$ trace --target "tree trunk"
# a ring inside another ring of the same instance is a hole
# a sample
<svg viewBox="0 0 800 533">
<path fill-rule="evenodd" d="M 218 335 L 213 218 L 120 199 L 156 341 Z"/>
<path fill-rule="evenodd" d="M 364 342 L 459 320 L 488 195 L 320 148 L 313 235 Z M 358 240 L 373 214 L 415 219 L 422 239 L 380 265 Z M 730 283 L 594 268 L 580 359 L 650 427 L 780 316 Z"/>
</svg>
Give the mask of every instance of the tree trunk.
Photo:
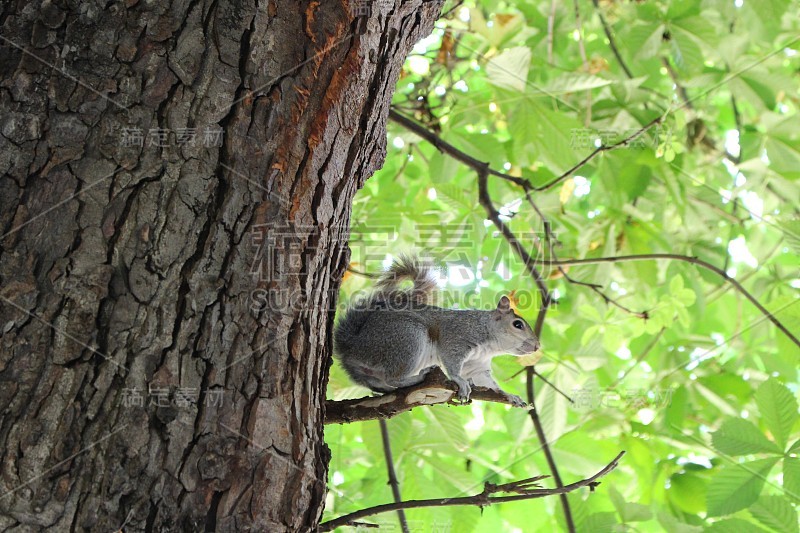
<svg viewBox="0 0 800 533">
<path fill-rule="evenodd" d="M 0 528 L 109 531 L 218 530 L 296 531 L 313 529 L 323 513 L 329 452 L 323 441 L 323 409 L 330 357 L 332 312 L 348 254 L 346 244 L 352 196 L 384 159 L 387 108 L 405 55 L 416 40 L 430 31 L 441 2 L 374 2 L 371 14 L 356 13 L 343 2 L 194 0 L 109 2 L 56 0 L 32 3 L 22 0 L 1 7 L 0 128 L 0 335 Z"/>
</svg>

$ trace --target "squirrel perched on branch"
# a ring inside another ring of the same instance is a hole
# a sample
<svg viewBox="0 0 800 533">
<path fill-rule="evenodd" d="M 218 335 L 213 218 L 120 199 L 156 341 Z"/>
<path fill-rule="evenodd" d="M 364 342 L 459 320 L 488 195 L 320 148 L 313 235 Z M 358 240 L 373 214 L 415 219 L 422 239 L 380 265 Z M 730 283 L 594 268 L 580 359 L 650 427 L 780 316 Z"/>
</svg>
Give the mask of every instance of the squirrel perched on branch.
<svg viewBox="0 0 800 533">
<path fill-rule="evenodd" d="M 529 324 L 514 312 L 507 297 L 501 296 L 496 309 L 489 311 L 444 309 L 428 303 L 437 283 L 429 268 L 416 259 L 400 256 L 378 281 L 374 292 L 348 308 L 334 331 L 334 352 L 353 381 L 377 392 L 387 392 L 421 383 L 432 368 L 440 365 L 458 386 L 458 398 L 464 402 L 469 400 L 472 385 L 486 387 L 501 392 L 513 405 L 524 406 L 525 402 L 517 396 L 502 391 L 491 374 L 491 358 L 502 354 L 523 355 L 537 351 L 540 343 Z M 410 288 L 401 288 L 402 280 L 411 280 Z"/>
</svg>

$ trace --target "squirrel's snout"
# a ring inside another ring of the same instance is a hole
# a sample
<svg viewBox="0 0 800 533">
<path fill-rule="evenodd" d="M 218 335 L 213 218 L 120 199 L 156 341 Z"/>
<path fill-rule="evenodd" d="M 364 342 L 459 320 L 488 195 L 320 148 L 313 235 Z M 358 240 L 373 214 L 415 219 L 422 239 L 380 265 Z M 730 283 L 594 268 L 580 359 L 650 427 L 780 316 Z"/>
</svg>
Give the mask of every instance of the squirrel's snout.
<svg viewBox="0 0 800 533">
<path fill-rule="evenodd" d="M 525 354 L 532 353 L 538 351 L 540 347 L 540 343 L 538 339 L 532 342 L 528 341 L 524 341 L 520 347 L 520 350 Z"/>
</svg>

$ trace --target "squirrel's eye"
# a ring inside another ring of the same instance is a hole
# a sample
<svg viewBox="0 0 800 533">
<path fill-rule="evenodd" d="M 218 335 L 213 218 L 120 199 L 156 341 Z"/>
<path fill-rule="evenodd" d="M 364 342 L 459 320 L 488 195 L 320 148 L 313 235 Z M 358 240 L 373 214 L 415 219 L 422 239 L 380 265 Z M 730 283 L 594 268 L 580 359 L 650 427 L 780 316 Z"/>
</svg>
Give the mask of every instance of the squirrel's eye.
<svg viewBox="0 0 800 533">
<path fill-rule="evenodd" d="M 513 327 L 514 327 L 518 329 L 523 329 L 523 322 L 520 320 L 516 320 L 512 322 Z"/>
</svg>

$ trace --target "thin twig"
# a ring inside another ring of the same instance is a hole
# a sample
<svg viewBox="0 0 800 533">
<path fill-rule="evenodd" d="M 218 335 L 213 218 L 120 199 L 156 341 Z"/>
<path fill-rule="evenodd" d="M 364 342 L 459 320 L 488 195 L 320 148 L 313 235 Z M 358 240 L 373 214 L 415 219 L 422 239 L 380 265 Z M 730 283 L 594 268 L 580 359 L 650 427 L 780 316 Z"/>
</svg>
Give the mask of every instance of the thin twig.
<svg viewBox="0 0 800 533">
<path fill-rule="evenodd" d="M 598 15 L 605 34 L 609 42 L 609 46 L 621 67 L 630 80 L 634 77 L 622 57 L 617 47 L 609 26 L 599 6 L 598 0 L 593 0 L 593 3 Z"/>
<path fill-rule="evenodd" d="M 557 269 L 568 282 L 575 285 L 583 286 L 588 288 L 597 294 L 604 300 L 606 304 L 611 304 L 625 312 L 642 319 L 649 319 L 649 314 L 647 311 L 637 312 L 623 305 L 616 300 L 607 295 L 604 291 L 600 290 L 602 286 L 597 284 L 581 281 L 571 277 L 565 269 L 561 266 L 557 264 Z M 538 207 L 534 201 L 531 194 L 528 191 L 525 196 L 529 203 L 536 212 L 542 221 L 545 232 L 545 240 L 549 244 L 548 249 L 554 261 L 558 261 L 558 257 L 554 247 L 556 239 L 552 231 L 552 226 L 549 221 Z"/>
<path fill-rule="evenodd" d="M 662 63 L 675 86 L 682 103 L 681 107 L 685 108 L 691 111 L 695 111 L 692 101 L 685 88 L 681 83 L 677 73 L 667 58 L 662 57 Z M 718 152 L 737 165 L 740 161 L 740 157 L 731 153 L 725 148 L 718 148 L 715 141 L 705 134 L 699 139 L 699 143 L 716 152 Z M 695 122 L 702 125 L 703 121 L 698 118 Z M 698 139 L 689 139 L 694 143 L 698 142 Z M 736 115 L 735 103 L 734 101 L 734 112 Z"/>
<path fill-rule="evenodd" d="M 666 114 L 658 116 L 627 137 L 615 143 L 608 145 L 602 145 L 596 148 L 589 154 L 575 165 L 560 175 L 544 185 L 538 186 L 532 186 L 529 182 L 525 181 L 528 190 L 537 192 L 547 190 L 564 180 L 586 164 L 600 153 L 613 150 L 623 146 L 627 146 L 630 142 L 636 139 L 653 126 L 661 124 L 665 118 Z M 490 174 L 498 176 L 493 170 Z"/>
<path fill-rule="evenodd" d="M 387 468 L 388 480 L 391 487 L 394 500 L 397 503 L 402 502 L 399 485 L 395 470 L 387 424 L 386 420 L 382 418 L 378 420 L 380 426 L 384 455 Z M 408 523 L 403 509 L 398 509 L 397 512 L 402 532 L 409 533 Z"/>
<path fill-rule="evenodd" d="M 442 153 L 446 154 L 478 171 L 484 171 L 488 174 L 510 182 L 521 187 L 527 192 L 540 192 L 551 188 L 571 175 L 586 164 L 600 153 L 613 150 L 628 145 L 650 128 L 663 122 L 666 115 L 660 115 L 655 118 L 627 137 L 615 143 L 598 147 L 572 167 L 546 184 L 539 186 L 532 185 L 528 180 L 492 169 L 487 162 L 481 161 L 467 154 L 441 138 L 424 126 L 393 109 L 389 110 L 389 118 L 429 142 Z"/>
<path fill-rule="evenodd" d="M 424 126 L 421 125 L 412 119 L 400 113 L 394 109 L 389 109 L 389 116 L 390 119 L 416 134 L 433 145 L 439 151 L 448 155 L 472 168 L 479 168 L 484 169 L 491 174 L 521 186 L 527 182 L 527 180 L 490 169 L 488 163 L 479 160 L 467 154 L 441 138 Z"/>
<path fill-rule="evenodd" d="M 677 92 L 684 104 L 683 105 L 688 109 L 694 111 L 694 108 L 686 90 L 680 82 L 678 78 L 677 74 L 669 61 L 666 57 L 661 57 L 662 63 L 676 88 Z"/>
<path fill-rule="evenodd" d="M 526 269 L 534 279 L 540 292 L 541 298 L 541 303 L 534 329 L 535 335 L 540 339 L 546 314 L 552 302 L 552 297 L 530 255 L 506 224 L 501 220 L 488 192 L 488 176 L 486 171 L 478 171 L 478 180 L 479 202 L 484 208 L 489 219 L 501 233 L 505 239 L 523 262 Z M 528 367 L 526 374 L 527 401 L 531 408 L 529 412 L 537 434 L 542 449 L 547 459 L 548 465 L 557 487 L 563 487 L 561 479 L 540 420 L 537 414 L 533 392 L 533 377 L 534 367 Z M 575 532 L 570 505 L 566 494 L 562 493 L 559 497 L 565 517 L 565 521 L 571 533 Z"/>
<path fill-rule="evenodd" d="M 743 132 L 743 126 L 741 114 L 737 105 L 736 100 L 733 94 L 731 96 L 731 103 L 735 122 L 739 136 L 738 142 L 739 144 L 739 154 L 737 157 L 741 160 L 743 153 L 741 145 L 741 139 Z"/>
<path fill-rule="evenodd" d="M 552 383 L 532 367 L 533 375 L 537 377 L 543 381 L 572 404 L 576 402 L 568 395 L 562 391 L 555 385 Z"/>
<path fill-rule="evenodd" d="M 550 489 L 534 488 L 542 476 L 526 479 L 500 485 L 486 483 L 482 492 L 474 495 L 461 497 L 418 500 L 409 500 L 403 502 L 379 505 L 357 511 L 320 524 L 319 531 L 324 532 L 331 531 L 339 526 L 352 525 L 357 519 L 399 509 L 434 507 L 459 506 L 468 505 L 482 508 L 493 504 L 516 501 L 534 499 L 555 495 L 564 495 L 584 487 L 589 487 L 592 492 L 600 484 L 597 480 L 605 476 L 615 469 L 625 452 L 623 450 L 610 463 L 591 477 L 560 487 Z M 490 496 L 500 492 L 511 492 L 516 494 L 509 496 Z"/>
<path fill-rule="evenodd" d="M 357 270 L 349 266 L 348 265 L 347 272 L 356 275 L 370 279 L 377 279 L 381 276 L 379 274 L 375 274 L 367 272 Z"/>
<path fill-rule="evenodd" d="M 460 0 L 454 4 L 449 10 L 441 14 L 440 19 L 446 19 L 454 12 L 463 5 L 463 0 Z"/>
<path fill-rule="evenodd" d="M 547 439 L 535 404 L 535 396 L 533 375 L 535 371 L 534 367 L 529 367 L 526 383 L 527 402 L 531 406 L 530 415 L 532 421 L 550 470 L 553 475 L 554 480 L 557 487 L 562 487 L 563 483 L 561 479 L 550 447 L 547 443 Z M 570 505 L 566 493 L 561 493 L 559 496 L 564 513 L 567 530 L 571 533 L 576 531 Z"/>
<path fill-rule="evenodd" d="M 527 180 L 492 170 L 487 163 L 478 160 L 445 141 L 422 125 L 394 110 L 390 110 L 390 118 L 427 141 L 443 153 L 448 155 L 474 169 L 479 175 L 479 190 L 481 180 L 480 176 L 492 175 L 514 183 L 524 190 L 528 202 L 543 222 L 546 238 L 550 243 L 554 238 L 548 219 L 533 200 L 532 192 L 548 188 L 578 169 L 596 154 L 628 143 L 654 124 L 661 121 L 662 117 L 658 117 L 642 129 L 613 145 L 599 147 L 577 165 L 543 187 L 534 187 Z M 563 276 L 571 283 L 589 288 L 599 295 L 602 299 L 626 312 L 643 319 L 649 318 L 647 312 L 637 312 L 626 307 L 600 290 L 600 286 L 574 279 L 565 270 L 558 268 Z M 489 214 L 489 218 L 501 231 L 506 241 L 513 237 L 499 218 L 499 212 L 491 206 L 491 201 L 487 192 L 481 203 Z M 529 254 L 519 242 L 513 243 L 509 242 L 526 265 L 533 264 Z M 533 269 L 528 268 L 529 273 L 537 280 L 537 285 L 544 298 L 546 290 L 540 275 Z M 542 305 L 537 323 L 543 320 L 548 307 Z M 551 254 L 556 257 L 554 250 L 550 247 Z"/>
<path fill-rule="evenodd" d="M 539 263 L 565 266 L 570 265 L 609 263 L 632 261 L 640 261 L 664 259 L 678 260 L 696 265 L 713 272 L 730 284 L 747 299 L 768 319 L 794 343 L 800 347 L 800 340 L 780 321 L 768 310 L 746 289 L 735 279 L 729 276 L 724 270 L 696 257 L 666 253 L 652 253 L 646 254 L 580 259 L 561 259 L 557 261 L 543 260 Z"/>
<path fill-rule="evenodd" d="M 556 392 L 573 404 L 575 403 L 573 399 L 568 395 L 564 392 L 558 387 L 547 379 L 532 366 L 525 366 L 518 371 L 511 375 L 509 379 L 515 378 L 524 372 L 527 372 L 529 368 L 533 368 L 533 375 L 539 378 Z"/>
</svg>

